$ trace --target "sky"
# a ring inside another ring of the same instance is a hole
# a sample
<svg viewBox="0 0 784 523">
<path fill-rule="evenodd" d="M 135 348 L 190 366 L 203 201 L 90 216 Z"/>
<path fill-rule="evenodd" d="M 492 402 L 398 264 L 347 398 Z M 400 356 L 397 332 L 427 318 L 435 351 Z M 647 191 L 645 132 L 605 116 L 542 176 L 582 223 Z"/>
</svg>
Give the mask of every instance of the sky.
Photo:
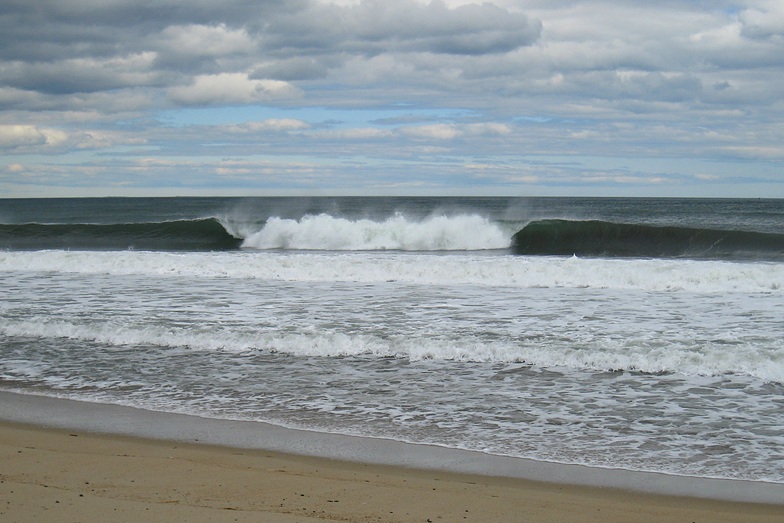
<svg viewBox="0 0 784 523">
<path fill-rule="evenodd" d="M 454 0 L 3 0 L 0 12 L 0 197 L 228 195 L 427 195 L 784 197 L 784 2 L 777 0 L 722 1 L 696 0 L 498 0 L 481 3 Z"/>
</svg>

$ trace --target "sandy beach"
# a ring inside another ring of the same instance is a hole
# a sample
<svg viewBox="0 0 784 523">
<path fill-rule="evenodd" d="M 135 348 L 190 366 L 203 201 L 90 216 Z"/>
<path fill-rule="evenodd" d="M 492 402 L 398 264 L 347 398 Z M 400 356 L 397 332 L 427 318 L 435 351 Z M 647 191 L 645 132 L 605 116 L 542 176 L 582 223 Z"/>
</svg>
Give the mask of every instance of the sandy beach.
<svg viewBox="0 0 784 523">
<path fill-rule="evenodd" d="M 259 521 L 279 522 L 336 521 L 364 522 L 489 521 L 617 521 L 774 522 L 784 518 L 784 506 L 731 502 L 630 492 L 618 489 L 570 485 L 325 459 L 274 452 L 131 437 L 104 435 L 6 422 L 0 424 L 0 452 L 3 465 L 0 475 L 0 518 L 8 522 L 49 521 L 99 522 L 178 521 L 208 522 Z"/>
</svg>

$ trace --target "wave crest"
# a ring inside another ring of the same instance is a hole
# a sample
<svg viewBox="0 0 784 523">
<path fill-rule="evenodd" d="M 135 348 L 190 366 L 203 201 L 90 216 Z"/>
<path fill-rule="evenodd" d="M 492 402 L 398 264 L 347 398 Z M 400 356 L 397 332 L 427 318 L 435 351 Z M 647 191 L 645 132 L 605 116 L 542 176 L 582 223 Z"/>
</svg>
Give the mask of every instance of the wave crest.
<svg viewBox="0 0 784 523">
<path fill-rule="evenodd" d="M 401 215 L 396 215 L 383 221 L 364 219 L 352 220 L 321 214 L 305 216 L 298 220 L 277 218 L 270 218 L 261 230 L 245 238 L 242 247 L 262 250 L 277 249 L 346 251 L 351 250 L 373 251 L 378 250 L 421 251 L 464 251 L 506 249 L 511 245 L 510 235 L 487 219 L 476 215 L 436 216 L 420 221 L 412 221 Z"/>
<path fill-rule="evenodd" d="M 612 257 L 677 257 L 715 259 L 751 259 L 779 261 L 784 258 L 784 235 L 751 231 L 723 230 L 683 227 L 617 223 L 592 220 L 586 221 L 554 220 L 533 221 L 513 235 L 513 250 L 519 255 L 566 255 Z"/>
<path fill-rule="evenodd" d="M 42 224 L 37 223 L 15 224 L 0 224 L 0 248 L 23 250 L 48 249 L 57 249 L 90 250 L 94 249 L 123 250 L 128 249 L 178 251 L 232 250 L 239 246 L 241 240 L 228 230 L 218 219 L 210 217 L 201 219 L 109 224 L 77 223 Z"/>
</svg>

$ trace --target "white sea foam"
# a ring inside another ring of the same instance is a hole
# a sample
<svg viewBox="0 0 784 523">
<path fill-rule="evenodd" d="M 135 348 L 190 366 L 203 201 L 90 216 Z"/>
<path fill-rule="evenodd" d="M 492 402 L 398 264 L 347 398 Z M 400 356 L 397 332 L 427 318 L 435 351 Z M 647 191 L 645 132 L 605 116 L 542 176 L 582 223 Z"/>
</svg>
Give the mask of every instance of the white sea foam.
<svg viewBox="0 0 784 523">
<path fill-rule="evenodd" d="M 568 347 L 549 339 L 523 341 L 512 339 L 493 341 L 476 337 L 421 337 L 357 334 L 326 330 L 297 333 L 225 330 L 218 326 L 208 329 L 180 328 L 131 325 L 127 323 L 81 324 L 59 320 L 37 321 L 0 321 L 0 335 L 17 337 L 60 338 L 99 343 L 119 347 L 135 347 L 154 346 L 178 350 L 240 353 L 252 351 L 286 354 L 302 357 L 325 357 L 366 356 L 421 361 L 425 360 L 485 363 L 522 363 L 536 367 L 600 371 L 633 371 L 649 373 L 672 373 L 694 376 L 746 375 L 768 382 L 784 383 L 784 340 L 767 340 L 763 348 L 755 340 L 713 344 L 708 350 L 683 341 L 663 343 L 642 339 L 620 340 L 598 340 L 584 335 L 585 349 L 578 344 Z"/>
<path fill-rule="evenodd" d="M 273 252 L 252 251 L 205 253 L 39 251 L 0 253 L 0 378 L 5 387 L 208 416 L 277 422 L 296 427 L 382 437 L 542 459 L 679 473 L 782 481 L 780 396 L 784 375 L 782 264 L 671 260 L 615 260 L 525 257 L 495 253 Z"/>
<path fill-rule="evenodd" d="M 439 251 L 504 249 L 509 247 L 511 234 L 485 218 L 476 215 L 444 216 L 434 216 L 421 221 L 412 221 L 399 214 L 382 221 L 375 221 L 367 219 L 352 220 L 322 214 L 314 216 L 308 215 L 296 220 L 271 217 L 260 231 L 246 237 L 242 247 L 258 249 L 337 250 L 389 250 L 412 251 Z"/>
<path fill-rule="evenodd" d="M 505 247 L 523 219 L 564 215 L 545 201 L 540 210 L 510 213 L 507 221 L 491 224 L 469 213 L 440 218 L 431 203 L 387 220 L 341 220 L 339 209 L 304 203 L 298 213 L 286 199 L 286 216 L 301 216 L 309 207 L 333 214 L 288 221 L 267 219 L 272 210 L 241 212 L 219 222 L 236 238 L 267 237 L 267 243 L 217 252 L 154 252 L 0 251 L 0 380 L 2 388 L 212 417 L 266 421 L 299 428 L 394 439 L 538 459 L 681 474 L 784 482 L 782 391 L 784 386 L 784 263 L 663 259 L 592 259 L 512 255 Z M 681 219 L 681 211 L 658 213 L 665 202 L 647 202 L 633 214 L 615 201 L 591 202 L 588 214 L 603 219 L 651 223 Z M 723 223 L 738 214 L 736 204 L 718 201 L 685 225 Z M 226 236 L 212 224 L 194 223 L 169 230 L 173 242 L 179 234 Z M 506 228 L 494 243 L 470 242 L 491 237 L 495 227 Z M 342 201 L 355 217 L 365 202 Z M 767 231 L 774 232 L 775 213 L 763 219 Z M 109 227 L 100 234 L 124 234 L 122 228 Z M 385 207 L 374 216 L 391 215 Z M 756 217 L 758 201 L 749 207 Z M 167 249 L 165 238 L 155 248 Z"/>
<path fill-rule="evenodd" d="M 290 281 L 325 281 L 371 283 L 391 281 L 427 285 L 472 285 L 529 288 L 565 288 L 636 289 L 650 291 L 728 292 L 782 292 L 784 288 L 784 263 L 744 263 L 713 261 L 588 259 L 556 257 L 495 256 L 464 254 L 430 254 L 340 253 L 243 252 L 193 253 L 188 254 L 134 251 L 108 252 L 58 251 L 32 252 L 0 252 L 0 271 L 23 271 L 121 275 L 173 276 Z"/>
</svg>

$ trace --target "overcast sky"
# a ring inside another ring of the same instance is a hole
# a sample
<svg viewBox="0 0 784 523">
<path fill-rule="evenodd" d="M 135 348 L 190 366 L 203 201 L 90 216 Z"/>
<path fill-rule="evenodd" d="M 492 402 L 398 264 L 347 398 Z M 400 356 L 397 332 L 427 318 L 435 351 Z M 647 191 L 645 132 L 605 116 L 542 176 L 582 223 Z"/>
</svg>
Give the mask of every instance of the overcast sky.
<svg viewBox="0 0 784 523">
<path fill-rule="evenodd" d="M 780 0 L 737 1 L 707 0 L 496 0 L 491 2 L 396 0 L 3 0 L 0 10 L 0 197 L 139 195 L 334 195 L 338 194 L 692 196 L 784 197 L 784 3 Z"/>
</svg>

